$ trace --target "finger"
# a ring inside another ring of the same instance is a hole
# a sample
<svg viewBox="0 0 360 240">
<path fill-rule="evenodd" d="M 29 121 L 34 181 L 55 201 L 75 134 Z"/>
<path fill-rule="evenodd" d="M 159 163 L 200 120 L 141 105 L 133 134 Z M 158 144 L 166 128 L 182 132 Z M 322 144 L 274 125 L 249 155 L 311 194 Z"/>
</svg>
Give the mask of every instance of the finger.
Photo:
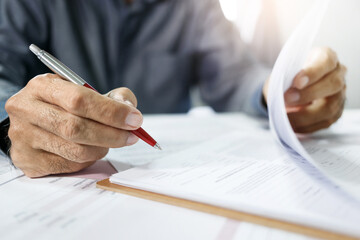
<svg viewBox="0 0 360 240">
<path fill-rule="evenodd" d="M 33 127 L 31 132 L 32 136 L 32 141 L 29 142 L 29 144 L 32 148 L 49 152 L 71 161 L 81 163 L 88 162 L 92 162 L 101 159 L 106 156 L 108 152 L 108 148 L 79 144 L 67 141 L 53 134 L 43 130 L 37 127 Z M 30 139 L 29 137 L 26 139 Z"/>
<path fill-rule="evenodd" d="M 130 132 L 128 131 L 108 126 L 89 119 L 79 117 L 70 113 L 66 112 L 62 109 L 53 105 L 39 101 L 33 101 L 30 106 L 22 105 L 18 107 L 18 111 L 15 111 L 14 115 L 22 118 L 22 115 L 27 116 L 27 121 L 38 127 L 69 141 L 80 144 L 110 148 L 115 148 L 132 145 L 137 142 L 138 138 Z"/>
<path fill-rule="evenodd" d="M 321 99 L 317 101 L 310 105 L 302 107 L 298 107 L 293 111 L 288 108 L 288 116 L 290 121 L 294 126 L 301 127 L 307 126 L 326 120 L 330 119 L 338 113 L 342 109 L 345 97 L 344 90 L 335 95 L 330 97 L 326 99 Z"/>
<path fill-rule="evenodd" d="M 287 106 L 303 105 L 308 104 L 315 100 L 327 97 L 335 94 L 342 90 L 345 85 L 345 81 L 346 67 L 340 64 L 336 69 L 319 81 L 301 90 L 294 88 L 289 89 L 285 94 L 285 101 Z"/>
<path fill-rule="evenodd" d="M 338 58 L 335 52 L 329 48 L 318 48 L 313 51 L 310 56 L 303 70 L 298 73 L 293 82 L 293 87 L 298 89 L 302 89 L 308 86 L 313 84 L 335 69 L 338 64 Z"/>
<path fill-rule="evenodd" d="M 34 163 L 34 159 L 29 156 L 30 152 L 33 152 L 33 150 L 29 148 L 27 151 L 26 148 L 20 147 L 16 146 L 18 145 L 12 145 L 10 151 L 12 162 L 15 166 L 23 171 L 25 175 L 32 178 L 37 177 L 48 175 L 39 170 L 41 169 L 40 168 L 38 162 Z"/>
<path fill-rule="evenodd" d="M 131 90 L 123 87 L 124 88 L 118 88 L 111 91 L 105 95 L 111 98 L 120 102 L 124 102 L 124 103 L 128 104 L 133 107 L 137 107 L 137 100 L 135 96 Z"/>
<path fill-rule="evenodd" d="M 24 101 L 24 103 L 14 105 L 11 116 L 15 117 L 10 119 L 12 123 L 17 119 L 23 119 L 25 115 L 27 121 L 41 128 L 69 141 L 81 144 L 103 147 L 110 148 L 115 148 L 132 145 L 138 141 L 137 137 L 128 131 L 123 130 L 107 126 L 94 121 L 76 116 L 66 112 L 58 107 L 39 101 Z M 11 129 L 23 125 L 23 123 L 15 124 L 14 122 Z M 24 129 L 24 131 L 28 131 L 30 129 Z M 17 137 L 13 138 L 21 138 L 21 136 Z"/>
<path fill-rule="evenodd" d="M 94 162 L 87 162 L 83 163 L 73 162 L 51 153 L 39 150 L 33 149 L 28 149 L 26 155 L 20 153 L 24 151 L 24 149 L 17 150 L 17 148 L 12 149 L 12 153 L 16 158 L 14 159 L 21 159 L 21 161 L 15 160 L 14 164 L 24 172 L 26 176 L 33 178 L 46 176 L 48 175 L 64 173 L 71 173 L 79 171 L 87 167 L 91 166 Z"/>
<path fill-rule="evenodd" d="M 124 103 L 119 102 L 98 93 L 92 90 L 61 79 L 56 75 L 50 74 L 46 74 L 35 78 L 30 81 L 27 86 L 38 99 L 56 105 L 77 116 L 94 120 L 103 124 L 118 128 L 129 130 L 134 130 L 138 128 L 142 125 L 143 118 L 139 110 Z"/>
<path fill-rule="evenodd" d="M 76 162 L 84 162 L 95 161 L 104 157 L 108 153 L 108 148 L 93 146 L 83 145 L 69 142 L 61 138 L 42 129 L 37 127 L 30 124 L 25 124 L 17 125 L 17 127 L 12 123 L 13 126 L 9 130 L 9 136 L 17 141 L 13 141 L 13 146 L 20 148 L 29 149 L 27 148 L 42 150 L 53 153 L 62 157 L 68 160 Z M 16 121 L 13 123 L 17 123 Z"/>
<path fill-rule="evenodd" d="M 42 166 L 42 172 L 44 172 L 48 175 L 60 174 L 65 173 L 72 173 L 77 172 L 90 166 L 94 164 L 95 162 L 96 161 L 90 162 L 86 162 L 82 163 L 70 161 L 59 156 L 48 152 L 42 151 L 41 151 L 39 155 L 39 157 L 43 163 Z"/>
<path fill-rule="evenodd" d="M 295 132 L 299 132 L 306 133 L 315 131 L 329 126 L 339 118 L 343 112 L 345 100 L 345 89 L 337 94 L 326 99 L 322 99 L 309 106 L 298 108 L 294 111 L 289 110 L 288 114 L 289 120 Z"/>
<path fill-rule="evenodd" d="M 338 113 L 338 115 L 331 119 L 322 121 L 309 126 L 302 127 L 294 129 L 295 132 L 298 133 L 304 133 L 302 134 L 312 133 L 316 131 L 328 128 L 340 118 L 342 114 L 342 111 Z"/>
</svg>

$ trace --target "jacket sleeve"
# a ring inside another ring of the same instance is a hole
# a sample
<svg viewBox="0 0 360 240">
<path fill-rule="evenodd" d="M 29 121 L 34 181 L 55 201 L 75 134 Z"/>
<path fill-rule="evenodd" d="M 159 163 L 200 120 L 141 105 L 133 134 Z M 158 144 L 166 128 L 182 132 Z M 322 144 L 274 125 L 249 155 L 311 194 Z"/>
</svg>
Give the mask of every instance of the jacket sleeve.
<svg viewBox="0 0 360 240">
<path fill-rule="evenodd" d="M 48 37 L 47 22 L 44 7 L 39 1 L 13 0 L 4 0 L 0 2 L 0 78 L 0 120 L 6 119 L 7 114 L 4 108 L 7 99 L 24 87 L 29 80 L 38 73 L 39 67 L 34 65 L 37 61 L 28 49 L 28 46 L 33 43 L 43 47 Z"/>
<path fill-rule="evenodd" d="M 211 106 L 217 111 L 221 112 L 226 111 L 243 111 L 251 114 L 262 115 L 266 115 L 266 108 L 262 101 L 262 88 L 265 81 L 270 75 L 271 69 L 264 66 L 253 56 L 241 38 L 236 26 L 227 20 L 224 16 L 218 0 L 206 0 L 204 1 L 194 1 L 200 5 L 196 14 L 197 38 L 198 66 L 197 71 L 199 82 L 201 95 L 204 101 Z"/>
</svg>

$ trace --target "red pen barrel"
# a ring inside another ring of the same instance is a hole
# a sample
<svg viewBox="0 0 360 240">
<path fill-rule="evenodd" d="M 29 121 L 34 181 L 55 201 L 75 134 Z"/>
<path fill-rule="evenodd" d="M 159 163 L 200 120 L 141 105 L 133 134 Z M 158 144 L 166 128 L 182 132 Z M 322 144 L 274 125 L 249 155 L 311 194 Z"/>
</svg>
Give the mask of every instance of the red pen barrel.
<svg viewBox="0 0 360 240">
<path fill-rule="evenodd" d="M 140 128 L 139 129 L 131 131 L 132 133 L 141 139 L 145 142 L 154 147 L 156 144 L 156 142 L 144 129 Z"/>
<path fill-rule="evenodd" d="M 99 92 L 97 90 L 87 83 L 86 82 L 83 86 L 93 90 L 97 92 Z"/>
</svg>

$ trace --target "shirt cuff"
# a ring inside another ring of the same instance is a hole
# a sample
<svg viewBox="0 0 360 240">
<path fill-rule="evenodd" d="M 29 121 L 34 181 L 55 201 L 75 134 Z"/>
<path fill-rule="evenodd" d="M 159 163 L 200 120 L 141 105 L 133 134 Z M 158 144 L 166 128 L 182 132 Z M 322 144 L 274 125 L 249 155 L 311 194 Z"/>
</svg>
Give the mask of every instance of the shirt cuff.
<svg viewBox="0 0 360 240">
<path fill-rule="evenodd" d="M 265 104 L 263 93 L 263 84 L 260 85 L 253 96 L 252 103 L 254 107 L 254 109 L 258 112 L 260 116 L 264 117 L 268 117 L 268 110 L 266 105 Z"/>
</svg>

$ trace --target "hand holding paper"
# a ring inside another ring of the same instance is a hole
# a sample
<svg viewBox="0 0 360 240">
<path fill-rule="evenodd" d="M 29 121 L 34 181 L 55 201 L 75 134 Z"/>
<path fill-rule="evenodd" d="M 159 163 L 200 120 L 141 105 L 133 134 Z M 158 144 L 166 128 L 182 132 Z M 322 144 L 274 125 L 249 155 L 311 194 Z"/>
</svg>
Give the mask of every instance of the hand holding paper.
<svg viewBox="0 0 360 240">
<path fill-rule="evenodd" d="M 285 93 L 285 102 L 287 114 L 291 125 L 294 131 L 298 133 L 309 133 L 329 127 L 341 117 L 344 108 L 345 98 L 345 91 L 346 87 L 345 82 L 346 67 L 339 63 L 336 53 L 329 48 L 319 48 L 311 52 L 305 66 L 295 77 L 290 87 Z M 266 99 L 268 94 L 268 81 L 264 87 L 263 93 Z"/>
</svg>

